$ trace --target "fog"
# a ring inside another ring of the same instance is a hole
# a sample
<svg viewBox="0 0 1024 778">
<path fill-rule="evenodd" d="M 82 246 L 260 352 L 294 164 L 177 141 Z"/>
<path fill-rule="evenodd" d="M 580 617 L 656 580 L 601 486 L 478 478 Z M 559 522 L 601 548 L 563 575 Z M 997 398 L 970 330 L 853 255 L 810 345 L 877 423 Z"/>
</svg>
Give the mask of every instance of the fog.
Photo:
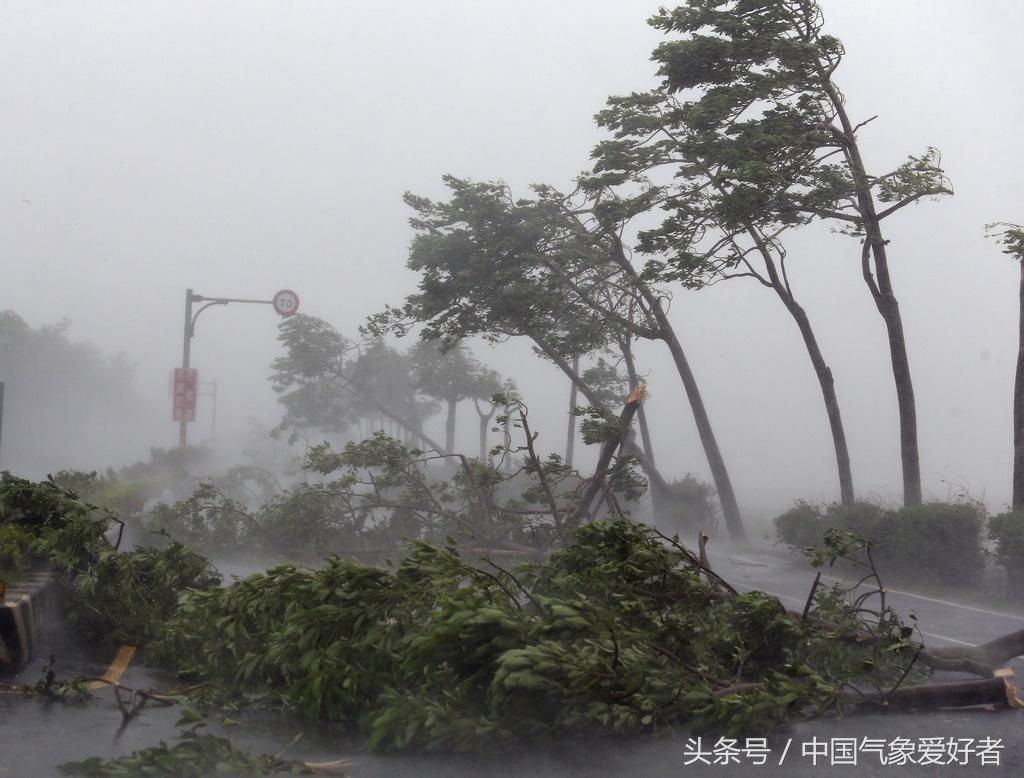
<svg viewBox="0 0 1024 778">
<path fill-rule="evenodd" d="M 416 276 L 405 268 L 411 232 L 402 192 L 441 197 L 441 175 L 503 180 L 524 196 L 533 181 L 569 189 L 602 133 L 591 120 L 608 97 L 656 85 L 649 53 L 662 37 L 643 23 L 658 4 L 609 2 L 430 3 L 94 2 L 0 3 L 0 161 L 0 310 L 12 310 L 33 327 L 71 320 L 70 337 L 133 363 L 135 388 L 153 415 L 145 422 L 133 413 L 70 436 L 63 425 L 41 425 L 47 456 L 21 452 L 4 436 L 0 468 L 24 471 L 123 464 L 178 440 L 170 416 L 170 373 L 180 363 L 185 288 L 202 295 L 268 299 L 280 287 L 298 291 L 302 312 L 325 319 L 351 338 L 366 317 L 415 290 Z M 1015 148 L 1023 111 L 1018 91 L 1024 6 L 1011 0 L 823 2 L 827 30 L 844 40 L 848 54 L 836 75 L 856 121 L 879 115 L 859 136 L 869 167 L 880 172 L 936 146 L 956 196 L 911 207 L 886 222 L 894 284 L 901 306 L 915 384 L 925 497 L 945 498 L 966 491 L 997 511 L 1010 500 L 1012 382 L 1016 351 L 1018 269 L 983 232 L 986 221 L 1021 221 L 1022 164 Z M 778 513 L 798 498 L 838 498 L 831 441 L 819 391 L 794 325 L 772 294 L 752 283 L 733 282 L 695 293 L 676 291 L 670 312 L 699 381 L 743 511 L 755 518 Z M 857 241 L 812 226 L 788 237 L 792 282 L 815 327 L 836 379 L 859 494 L 897 502 L 901 492 L 896 404 L 883 325 L 861 280 Z M 217 386 L 216 428 L 210 398 L 202 398 L 191 438 L 238 450 L 254 426 L 273 427 L 282 415 L 268 380 L 279 321 L 267 305 L 213 307 L 198 319 L 191 364 Z M 679 381 L 660 344 L 641 344 L 636 351 L 649 386 L 656 449 L 666 474 L 710 476 Z M 478 358 L 519 384 L 544 450 L 562 452 L 569 384 L 521 342 L 494 347 L 474 345 Z M 7 396 L 5 431 L 21 416 L 65 417 L 40 411 L 41 394 Z M 475 452 L 475 415 L 468 405 L 461 409 L 459 443 Z"/>
</svg>

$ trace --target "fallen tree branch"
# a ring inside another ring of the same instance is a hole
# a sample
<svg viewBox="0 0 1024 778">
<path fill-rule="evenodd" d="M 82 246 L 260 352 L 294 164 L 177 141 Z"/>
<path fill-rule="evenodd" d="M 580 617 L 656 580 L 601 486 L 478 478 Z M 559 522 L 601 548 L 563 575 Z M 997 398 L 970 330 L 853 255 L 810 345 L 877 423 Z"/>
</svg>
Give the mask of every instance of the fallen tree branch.
<svg viewBox="0 0 1024 778">
<path fill-rule="evenodd" d="M 896 710 L 953 708 L 983 705 L 996 705 L 1015 708 L 1024 707 L 1016 688 L 1005 675 L 1000 675 L 988 679 L 935 683 L 901 687 L 889 692 L 867 692 L 857 689 L 851 689 L 840 695 L 840 703 L 852 706 L 853 712 L 886 711 Z M 735 694 L 750 694 L 763 689 L 767 684 L 760 682 L 750 682 L 733 685 L 715 692 L 715 696 L 719 698 Z"/>
<path fill-rule="evenodd" d="M 1017 708 L 1024 707 L 1017 690 L 1007 677 L 996 676 L 982 680 L 968 680 L 901 687 L 886 693 L 858 693 L 855 699 L 849 691 L 840 697 L 841 702 L 852 703 L 855 711 L 879 710 L 887 711 L 926 708 L 930 709 L 943 708 L 968 707 L 978 705 L 996 705 Z"/>
<path fill-rule="evenodd" d="M 979 675 L 983 668 L 991 676 L 993 669 L 1019 656 L 1024 655 L 1024 628 L 978 646 L 963 647 L 957 646 L 932 649 L 926 649 L 922 652 L 921 661 L 934 669 L 973 672 L 972 667 L 976 668 Z"/>
</svg>

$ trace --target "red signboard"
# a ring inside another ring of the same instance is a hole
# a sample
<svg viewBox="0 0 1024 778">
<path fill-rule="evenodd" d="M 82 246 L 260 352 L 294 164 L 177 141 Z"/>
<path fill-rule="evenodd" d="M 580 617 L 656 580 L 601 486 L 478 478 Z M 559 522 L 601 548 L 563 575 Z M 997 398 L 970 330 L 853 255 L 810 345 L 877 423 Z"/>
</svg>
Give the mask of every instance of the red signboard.
<svg viewBox="0 0 1024 778">
<path fill-rule="evenodd" d="M 173 420 L 190 422 L 195 420 L 197 389 L 197 370 L 190 368 L 176 368 L 174 376 L 173 411 Z"/>
</svg>

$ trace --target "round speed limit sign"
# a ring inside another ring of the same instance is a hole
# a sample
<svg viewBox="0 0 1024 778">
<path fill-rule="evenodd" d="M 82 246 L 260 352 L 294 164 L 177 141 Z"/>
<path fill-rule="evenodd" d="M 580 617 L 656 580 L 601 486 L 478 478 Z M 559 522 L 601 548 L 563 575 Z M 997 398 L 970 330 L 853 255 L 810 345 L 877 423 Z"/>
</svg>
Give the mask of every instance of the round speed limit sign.
<svg viewBox="0 0 1024 778">
<path fill-rule="evenodd" d="M 284 289 L 276 293 L 273 298 L 272 303 L 274 309 L 276 313 L 283 317 L 294 315 L 298 311 L 299 305 L 299 299 L 297 294 L 293 290 Z"/>
</svg>

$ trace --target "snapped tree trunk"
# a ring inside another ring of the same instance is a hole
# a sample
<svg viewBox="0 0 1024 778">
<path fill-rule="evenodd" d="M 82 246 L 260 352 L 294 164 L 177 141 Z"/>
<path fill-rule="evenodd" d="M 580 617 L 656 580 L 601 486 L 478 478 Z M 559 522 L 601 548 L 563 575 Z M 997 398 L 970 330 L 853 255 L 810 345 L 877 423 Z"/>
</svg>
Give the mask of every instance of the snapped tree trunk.
<svg viewBox="0 0 1024 778">
<path fill-rule="evenodd" d="M 606 486 L 612 458 L 621 447 L 629 432 L 629 428 L 633 417 L 642 402 L 644 392 L 639 388 L 631 391 L 617 420 L 617 426 L 614 436 L 608 439 L 603 446 L 593 475 L 579 502 L 566 521 L 569 528 L 576 528 L 590 512 L 590 508 L 595 498 Z"/>
<path fill-rule="evenodd" d="M 620 240 L 615 235 L 612 255 L 614 260 L 643 298 L 655 318 L 659 336 L 668 346 L 690 404 L 698 432 L 712 475 L 730 537 L 735 540 L 746 540 L 746 534 L 739 508 L 727 469 L 715 436 L 694 375 L 659 298 L 653 294 L 647 284 L 639 277 L 625 253 Z"/>
<path fill-rule="evenodd" d="M 655 464 L 655 459 L 644 405 L 642 403 L 637 410 L 637 417 L 642 447 L 647 458 L 651 463 Z M 623 340 L 618 343 L 625 363 L 631 392 L 638 386 L 639 380 L 634 359 L 632 354 L 631 347 L 628 341 Z"/>
<path fill-rule="evenodd" d="M 644 450 L 638 446 L 628 435 L 623 442 L 624 451 L 635 457 L 647 476 L 655 515 L 660 516 L 671 510 L 673 499 L 673 489 L 652 461 L 648 459 Z M 571 366 L 546 339 L 536 332 L 528 330 L 524 332 L 535 344 L 578 388 L 590 404 L 596 407 L 611 411 L 601 400 L 597 392 L 584 381 L 578 372 L 573 370 Z"/>
</svg>

